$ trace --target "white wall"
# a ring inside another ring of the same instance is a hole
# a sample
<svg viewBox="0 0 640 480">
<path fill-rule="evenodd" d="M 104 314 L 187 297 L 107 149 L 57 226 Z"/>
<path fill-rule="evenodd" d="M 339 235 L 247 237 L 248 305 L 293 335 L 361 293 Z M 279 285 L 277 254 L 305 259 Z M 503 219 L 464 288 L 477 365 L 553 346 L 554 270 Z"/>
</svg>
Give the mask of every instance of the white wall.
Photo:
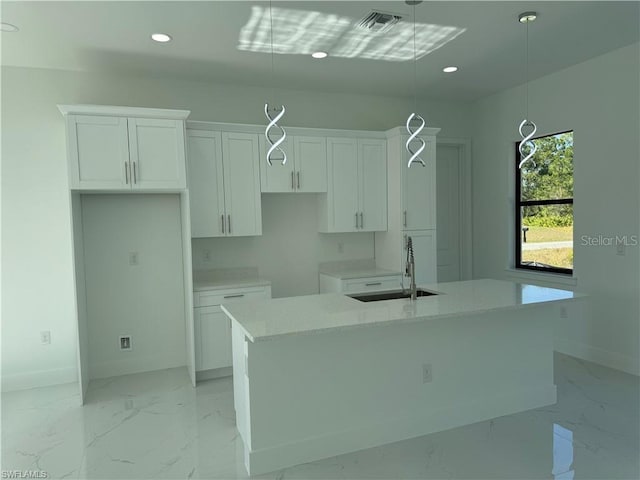
<svg viewBox="0 0 640 480">
<path fill-rule="evenodd" d="M 640 263 L 639 247 L 628 247 L 625 256 L 617 256 L 615 247 L 582 246 L 582 235 L 598 236 L 638 235 L 640 132 L 639 44 L 634 44 L 534 81 L 530 85 L 530 118 L 536 122 L 541 135 L 574 129 L 574 246 L 574 272 L 578 282 L 575 289 L 592 295 L 589 309 L 570 311 L 570 319 L 558 319 L 556 350 L 640 375 L 639 329 Z M 488 97 L 474 104 L 473 161 L 474 276 L 501 278 L 509 275 L 504 269 L 513 263 L 513 182 L 514 144 L 518 139 L 517 127 L 524 114 L 524 86 Z"/>
<path fill-rule="evenodd" d="M 2 67 L 2 78 L 2 379 L 3 389 L 76 381 L 76 335 L 70 217 L 64 124 L 55 104 L 83 103 L 191 109 L 191 119 L 243 123 L 265 123 L 261 109 L 267 89 L 170 80 L 90 74 L 51 70 Z M 297 126 L 384 130 L 403 123 L 412 103 L 409 99 L 315 92 L 287 91 L 279 93 L 287 108 L 287 124 Z M 463 137 L 468 135 L 469 112 L 466 105 L 432 101 L 421 108 L 430 125 L 442 128 L 442 136 Z M 284 209 L 301 209 L 303 213 L 311 215 L 308 198 L 291 204 L 287 198 Z M 312 283 L 308 276 L 300 290 L 281 282 L 283 291 L 308 291 Z M 40 345 L 39 334 L 40 330 L 51 330 L 52 345 Z M 282 228 L 296 234 L 300 232 L 296 221 L 292 220 Z M 345 252 L 361 242 L 358 233 L 354 240 L 345 239 Z M 271 200 L 266 199 L 264 209 L 268 217 Z M 228 240 L 242 246 L 251 240 Z M 373 244 L 372 238 L 361 243 L 364 248 Z M 263 265 L 267 258 L 260 258 L 252 264 Z"/>
<path fill-rule="evenodd" d="M 82 195 L 82 216 L 88 333 L 88 366 L 91 379 L 182 366 L 186 364 L 181 216 L 179 195 L 124 194 L 120 195 Z M 131 335 L 132 351 L 120 351 L 119 335 Z M 138 265 L 131 265 L 129 259 L 130 252 L 138 253 Z"/>
</svg>

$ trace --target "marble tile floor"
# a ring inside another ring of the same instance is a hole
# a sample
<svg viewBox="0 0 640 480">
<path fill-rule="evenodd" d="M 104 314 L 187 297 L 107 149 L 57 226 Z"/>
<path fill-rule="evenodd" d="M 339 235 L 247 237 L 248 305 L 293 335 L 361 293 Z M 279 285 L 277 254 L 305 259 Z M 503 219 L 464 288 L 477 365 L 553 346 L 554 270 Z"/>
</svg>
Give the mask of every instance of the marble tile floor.
<svg viewBox="0 0 640 480">
<path fill-rule="evenodd" d="M 2 470 L 38 471 L 47 473 L 50 478 L 100 479 L 189 478 L 235 479 L 247 477 L 242 458 L 242 443 L 235 429 L 231 378 L 203 382 L 195 389 L 189 386 L 185 369 L 173 369 L 91 382 L 87 405 L 79 408 L 76 385 L 68 385 L 5 393 L 2 397 Z M 558 404 L 438 433 L 293 467 L 258 477 L 268 479 L 535 479 L 640 479 L 639 448 L 639 381 L 637 377 L 556 353 L 555 375 L 558 392 Z"/>
</svg>

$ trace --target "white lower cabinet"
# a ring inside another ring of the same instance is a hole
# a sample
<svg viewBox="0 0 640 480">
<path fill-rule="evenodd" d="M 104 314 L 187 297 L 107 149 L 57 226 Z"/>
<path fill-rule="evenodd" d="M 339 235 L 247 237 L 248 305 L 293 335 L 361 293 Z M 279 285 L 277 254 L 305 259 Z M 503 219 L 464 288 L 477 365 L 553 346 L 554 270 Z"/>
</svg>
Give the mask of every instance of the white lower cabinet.
<svg viewBox="0 0 640 480">
<path fill-rule="evenodd" d="M 232 367 L 231 327 L 230 320 L 222 310 L 220 305 L 244 301 L 271 298 L 271 286 L 256 286 L 231 289 L 216 289 L 199 291 L 194 293 L 195 352 L 196 371 L 200 372 L 209 370 Z"/>
<path fill-rule="evenodd" d="M 196 358 L 196 370 L 198 371 L 228 367 L 232 365 L 231 354 L 231 347 L 230 340 L 231 336 L 230 321 L 219 306 L 211 306 L 196 308 L 195 312 Z M 225 341 L 228 337 L 229 341 Z"/>
</svg>

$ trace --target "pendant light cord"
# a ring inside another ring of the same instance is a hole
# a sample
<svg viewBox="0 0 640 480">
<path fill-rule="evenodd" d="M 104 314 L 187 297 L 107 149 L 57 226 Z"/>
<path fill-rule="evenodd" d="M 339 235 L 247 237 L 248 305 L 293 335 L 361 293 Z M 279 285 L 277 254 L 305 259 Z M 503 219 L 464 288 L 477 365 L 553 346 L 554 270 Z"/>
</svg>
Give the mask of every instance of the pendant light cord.
<svg viewBox="0 0 640 480">
<path fill-rule="evenodd" d="M 275 78 L 274 57 L 274 53 L 273 30 L 273 21 L 272 4 L 271 0 L 269 2 L 270 24 L 270 33 L 271 55 L 271 67 L 272 73 L 271 77 L 272 95 L 272 102 L 275 102 Z"/>
<path fill-rule="evenodd" d="M 417 111 L 417 65 L 416 42 L 416 5 L 414 2 L 413 7 L 413 38 L 414 68 L 414 112 Z"/>
<path fill-rule="evenodd" d="M 526 106 L 525 111 L 526 109 L 526 116 L 527 122 L 529 119 L 529 25 L 530 21 L 526 21 L 526 40 L 525 44 L 526 44 L 525 50 L 526 50 L 525 54 L 526 62 L 526 93 L 525 98 Z"/>
</svg>

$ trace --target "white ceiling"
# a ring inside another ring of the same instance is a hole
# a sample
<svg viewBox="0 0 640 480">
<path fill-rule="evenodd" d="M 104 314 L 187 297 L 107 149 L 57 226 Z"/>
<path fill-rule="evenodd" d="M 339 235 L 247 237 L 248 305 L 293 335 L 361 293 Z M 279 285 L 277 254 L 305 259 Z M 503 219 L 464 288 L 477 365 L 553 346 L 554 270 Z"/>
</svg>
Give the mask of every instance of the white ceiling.
<svg viewBox="0 0 640 480">
<path fill-rule="evenodd" d="M 268 8 L 268 2 L 267 1 L 134 2 L 130 1 L 23 2 L 2 1 L 1 20 L 20 27 L 17 33 L 2 33 L 2 65 L 120 73 L 250 85 L 271 85 L 271 54 L 238 50 L 240 30 L 248 23 L 254 5 Z M 500 1 L 490 2 L 426 1 L 416 7 L 416 22 L 466 29 L 454 39 L 419 59 L 416 66 L 419 96 L 432 99 L 470 101 L 525 82 L 525 26 L 517 22 L 517 14 L 534 9 L 540 16 L 530 27 L 530 78 L 539 77 L 639 40 L 640 22 L 640 1 L 537 1 Z M 303 54 L 276 54 L 274 61 L 277 84 L 287 88 L 413 96 L 413 62 L 333 57 L 319 61 Z M 404 21 L 412 22 L 413 8 L 398 0 L 381 2 L 363 1 L 274 1 L 272 7 L 338 15 L 357 21 L 374 9 L 402 15 Z M 148 36 L 157 31 L 171 34 L 175 40 L 167 44 L 156 44 Z M 460 71 L 454 74 L 443 74 L 442 66 L 459 65 Z"/>
</svg>

